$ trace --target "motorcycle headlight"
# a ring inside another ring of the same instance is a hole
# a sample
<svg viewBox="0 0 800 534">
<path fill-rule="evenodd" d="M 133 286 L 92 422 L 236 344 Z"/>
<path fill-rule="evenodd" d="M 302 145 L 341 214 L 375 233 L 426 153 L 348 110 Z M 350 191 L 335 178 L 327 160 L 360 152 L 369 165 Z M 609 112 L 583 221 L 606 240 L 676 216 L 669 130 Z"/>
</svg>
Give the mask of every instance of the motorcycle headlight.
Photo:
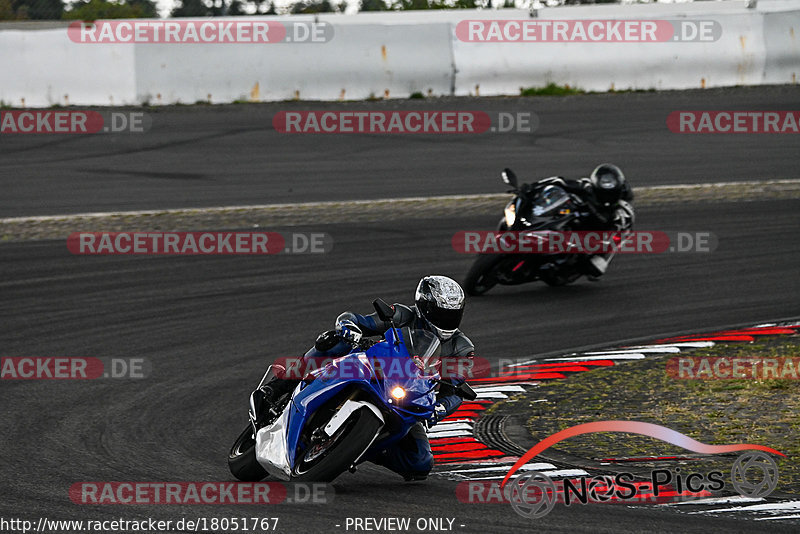
<svg viewBox="0 0 800 534">
<path fill-rule="evenodd" d="M 510 228 L 513 226 L 516 219 L 516 211 L 515 202 L 513 199 L 506 207 L 504 211 L 506 225 Z"/>
<path fill-rule="evenodd" d="M 406 395 L 406 392 L 404 388 L 400 386 L 396 386 L 390 391 L 391 395 L 394 399 L 399 400 L 403 399 Z"/>
</svg>

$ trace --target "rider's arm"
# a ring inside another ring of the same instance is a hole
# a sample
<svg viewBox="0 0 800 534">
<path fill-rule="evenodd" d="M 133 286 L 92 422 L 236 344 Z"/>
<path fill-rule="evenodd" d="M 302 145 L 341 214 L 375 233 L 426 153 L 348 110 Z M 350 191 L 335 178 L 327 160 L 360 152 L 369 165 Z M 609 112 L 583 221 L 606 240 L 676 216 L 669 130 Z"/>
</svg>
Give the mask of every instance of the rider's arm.
<svg viewBox="0 0 800 534">
<path fill-rule="evenodd" d="M 391 322 L 384 322 L 374 313 L 367 315 L 362 315 L 347 311 L 339 316 L 336 320 L 336 324 L 345 323 L 349 322 L 355 324 L 362 332 L 366 336 L 373 336 L 382 335 L 391 328 Z M 404 305 L 397 303 L 393 305 L 395 312 L 393 318 L 395 326 L 399 328 L 406 326 L 413 322 L 415 316 L 412 310 Z"/>
<path fill-rule="evenodd" d="M 585 178 L 582 178 L 577 180 L 573 179 L 564 179 L 564 187 L 568 192 L 576 194 L 584 199 L 592 195 L 591 186 L 589 180 Z"/>
<path fill-rule="evenodd" d="M 442 406 L 444 411 L 436 414 L 436 422 L 437 422 L 455 412 L 462 403 L 463 399 L 458 395 L 456 393 L 455 385 L 448 379 L 440 381 L 439 390 L 437 393 L 437 404 Z"/>
<path fill-rule="evenodd" d="M 444 413 L 437 416 L 437 421 L 450 415 L 462 404 L 463 398 L 456 393 L 456 388 L 473 376 L 474 345 L 468 337 L 461 332 L 457 332 L 453 341 L 453 353 L 442 358 L 447 374 L 440 382 L 439 389 L 437 393 L 437 403 L 444 407 Z M 447 363 L 443 360 L 451 360 Z"/>
<path fill-rule="evenodd" d="M 609 226 L 615 231 L 620 232 L 626 232 L 632 230 L 633 225 L 635 218 L 633 207 L 628 202 L 621 200 L 613 213 L 609 222 Z"/>
</svg>

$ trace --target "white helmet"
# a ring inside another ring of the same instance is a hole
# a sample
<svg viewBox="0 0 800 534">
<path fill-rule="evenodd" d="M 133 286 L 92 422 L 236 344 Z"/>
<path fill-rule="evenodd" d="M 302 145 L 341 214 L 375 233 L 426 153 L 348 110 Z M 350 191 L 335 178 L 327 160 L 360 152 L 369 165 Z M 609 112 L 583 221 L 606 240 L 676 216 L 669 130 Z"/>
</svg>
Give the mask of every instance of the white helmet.
<svg viewBox="0 0 800 534">
<path fill-rule="evenodd" d="M 462 317 L 465 304 L 465 294 L 460 285 L 453 279 L 438 275 L 430 275 L 422 278 L 417 287 L 415 297 L 416 307 L 420 315 L 431 327 L 440 339 L 445 340 L 450 338 L 457 330 Z"/>
</svg>

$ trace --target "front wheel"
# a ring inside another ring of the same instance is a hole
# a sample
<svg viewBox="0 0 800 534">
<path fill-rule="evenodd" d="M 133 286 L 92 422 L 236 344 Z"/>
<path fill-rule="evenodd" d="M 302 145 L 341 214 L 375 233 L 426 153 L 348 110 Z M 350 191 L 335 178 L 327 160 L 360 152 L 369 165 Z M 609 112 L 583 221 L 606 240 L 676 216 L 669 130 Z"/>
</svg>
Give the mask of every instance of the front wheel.
<svg viewBox="0 0 800 534">
<path fill-rule="evenodd" d="M 469 271 L 464 281 L 464 289 L 467 294 L 473 296 L 478 296 L 487 292 L 498 283 L 496 275 L 493 271 L 495 266 L 502 260 L 503 256 L 494 254 L 483 254 L 478 256 Z"/>
<path fill-rule="evenodd" d="M 241 481 L 256 482 L 261 480 L 268 475 L 263 467 L 259 464 L 256 458 L 255 448 L 256 442 L 253 430 L 252 425 L 248 425 L 236 440 L 229 453 L 228 462 L 229 468 L 234 477 Z"/>
<path fill-rule="evenodd" d="M 383 423 L 370 409 L 362 408 L 352 415 L 332 437 L 310 445 L 297 460 L 292 479 L 298 481 L 309 481 L 330 482 L 350 467 L 370 445 L 377 434 Z"/>
</svg>

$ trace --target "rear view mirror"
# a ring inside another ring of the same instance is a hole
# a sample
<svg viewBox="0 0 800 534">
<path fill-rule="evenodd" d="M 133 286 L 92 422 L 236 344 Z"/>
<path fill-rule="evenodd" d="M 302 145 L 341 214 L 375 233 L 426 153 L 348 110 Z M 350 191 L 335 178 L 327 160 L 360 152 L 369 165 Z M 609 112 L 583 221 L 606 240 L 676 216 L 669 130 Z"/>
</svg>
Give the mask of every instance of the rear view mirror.
<svg viewBox="0 0 800 534">
<path fill-rule="evenodd" d="M 503 182 L 507 184 L 515 189 L 518 189 L 518 183 L 517 178 L 515 174 L 511 169 L 506 168 L 502 171 L 501 175 Z"/>
<path fill-rule="evenodd" d="M 385 322 L 391 321 L 394 315 L 395 308 L 379 298 L 373 301 L 373 305 L 380 319 Z"/>
</svg>

